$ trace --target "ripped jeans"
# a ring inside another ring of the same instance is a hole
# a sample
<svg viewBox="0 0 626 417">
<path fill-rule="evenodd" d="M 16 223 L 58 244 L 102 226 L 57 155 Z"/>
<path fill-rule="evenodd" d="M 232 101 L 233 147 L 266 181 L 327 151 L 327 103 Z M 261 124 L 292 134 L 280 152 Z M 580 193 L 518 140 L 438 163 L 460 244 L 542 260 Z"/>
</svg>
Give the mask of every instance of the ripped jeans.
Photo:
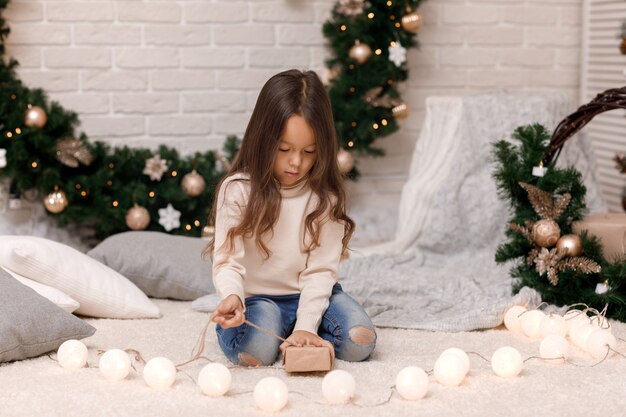
<svg viewBox="0 0 626 417">
<path fill-rule="evenodd" d="M 328 341 L 334 346 L 336 358 L 353 362 L 362 361 L 368 358 L 374 349 L 376 341 L 375 327 L 361 305 L 343 291 L 339 284 L 335 284 L 329 301 L 329 305 L 323 316 L 318 332 L 319 336 Z M 281 341 L 244 323 L 239 327 L 224 329 L 217 325 L 216 330 L 220 347 L 231 362 L 238 365 L 272 365 L 278 357 Z M 291 334 L 295 325 L 297 311 L 300 294 L 276 296 L 257 295 L 246 298 L 246 319 L 286 339 Z"/>
</svg>

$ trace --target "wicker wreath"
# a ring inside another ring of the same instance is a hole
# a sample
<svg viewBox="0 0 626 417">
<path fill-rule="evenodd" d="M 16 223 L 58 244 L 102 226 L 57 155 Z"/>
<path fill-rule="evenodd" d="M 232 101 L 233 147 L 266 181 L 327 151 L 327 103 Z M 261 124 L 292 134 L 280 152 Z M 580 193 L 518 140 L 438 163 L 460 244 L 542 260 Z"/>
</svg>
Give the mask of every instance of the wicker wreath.
<svg viewBox="0 0 626 417">
<path fill-rule="evenodd" d="M 554 132 L 542 161 L 545 166 L 555 163 L 566 141 L 593 119 L 597 115 L 604 112 L 616 109 L 626 109 L 626 86 L 620 88 L 610 89 L 600 93 L 592 100 L 588 103 L 579 107 L 576 111 L 568 116 L 559 123 Z"/>
</svg>

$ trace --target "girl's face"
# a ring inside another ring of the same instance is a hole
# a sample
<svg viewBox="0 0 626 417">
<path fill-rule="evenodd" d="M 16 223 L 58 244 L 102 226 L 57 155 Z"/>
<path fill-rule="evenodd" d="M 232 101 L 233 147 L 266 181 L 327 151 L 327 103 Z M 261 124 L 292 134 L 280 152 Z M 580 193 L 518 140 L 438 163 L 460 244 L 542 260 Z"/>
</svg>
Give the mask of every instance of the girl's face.
<svg viewBox="0 0 626 417">
<path fill-rule="evenodd" d="M 302 116 L 298 115 L 293 115 L 286 122 L 283 133 L 279 141 L 278 151 L 275 158 L 273 168 L 273 173 L 276 179 L 280 182 L 281 186 L 289 186 L 294 184 L 306 176 L 313 166 L 317 156 L 316 151 L 316 144 L 313 130 Z"/>
</svg>

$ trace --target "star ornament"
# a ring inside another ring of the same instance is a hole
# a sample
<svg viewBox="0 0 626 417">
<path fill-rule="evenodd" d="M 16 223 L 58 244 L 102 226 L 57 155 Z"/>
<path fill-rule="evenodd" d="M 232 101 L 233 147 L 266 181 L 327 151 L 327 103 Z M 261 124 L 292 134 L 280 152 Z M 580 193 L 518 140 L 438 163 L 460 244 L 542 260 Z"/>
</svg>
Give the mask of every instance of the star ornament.
<svg viewBox="0 0 626 417">
<path fill-rule="evenodd" d="M 406 56 L 407 50 L 399 42 L 395 42 L 388 47 L 389 55 L 389 60 L 394 63 L 398 67 L 399 67 L 406 62 Z"/>
<path fill-rule="evenodd" d="M 6 154 L 6 149 L 0 149 L 0 168 L 2 168 L 6 167 L 7 163 Z"/>
<path fill-rule="evenodd" d="M 142 173 L 149 176 L 152 181 L 160 181 L 163 175 L 168 169 L 168 161 L 161 159 L 160 155 L 156 154 L 154 157 L 146 159 L 145 163 L 145 167 Z"/>
<path fill-rule="evenodd" d="M 159 222 L 167 232 L 180 227 L 180 220 L 181 212 L 177 210 L 169 203 L 165 209 L 158 209 L 159 218 Z"/>
</svg>

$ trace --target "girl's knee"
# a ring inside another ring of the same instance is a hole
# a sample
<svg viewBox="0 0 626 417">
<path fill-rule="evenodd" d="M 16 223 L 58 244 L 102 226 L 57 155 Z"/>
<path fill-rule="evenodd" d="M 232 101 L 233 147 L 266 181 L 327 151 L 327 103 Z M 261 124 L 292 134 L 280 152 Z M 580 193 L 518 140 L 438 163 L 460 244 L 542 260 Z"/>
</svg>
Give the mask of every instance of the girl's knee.
<svg viewBox="0 0 626 417">
<path fill-rule="evenodd" d="M 238 361 L 237 362 L 238 365 L 251 367 L 264 366 L 270 366 L 276 361 L 277 355 L 255 355 L 245 352 L 239 352 L 237 356 Z"/>
<path fill-rule="evenodd" d="M 376 343 L 377 336 L 374 327 L 364 326 L 355 326 L 348 331 L 348 338 L 345 340 L 344 345 L 337 353 L 338 358 L 344 360 L 352 362 L 359 362 L 368 358 L 374 350 Z"/>
</svg>

